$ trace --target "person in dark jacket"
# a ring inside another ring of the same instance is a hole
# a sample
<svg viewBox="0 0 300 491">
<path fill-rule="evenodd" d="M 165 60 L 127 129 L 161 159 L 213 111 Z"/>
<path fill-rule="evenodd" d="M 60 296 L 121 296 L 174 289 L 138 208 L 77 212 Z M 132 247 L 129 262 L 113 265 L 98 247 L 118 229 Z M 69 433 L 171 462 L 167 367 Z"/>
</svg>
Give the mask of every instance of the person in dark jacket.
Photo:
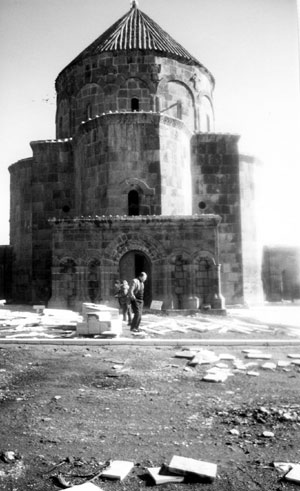
<svg viewBox="0 0 300 491">
<path fill-rule="evenodd" d="M 130 285 L 128 294 L 131 302 L 131 307 L 134 315 L 131 324 L 131 332 L 139 332 L 139 328 L 142 317 L 143 308 L 144 302 L 144 283 L 147 279 L 147 275 L 145 272 L 141 272 L 138 277 L 133 279 Z"/>
</svg>

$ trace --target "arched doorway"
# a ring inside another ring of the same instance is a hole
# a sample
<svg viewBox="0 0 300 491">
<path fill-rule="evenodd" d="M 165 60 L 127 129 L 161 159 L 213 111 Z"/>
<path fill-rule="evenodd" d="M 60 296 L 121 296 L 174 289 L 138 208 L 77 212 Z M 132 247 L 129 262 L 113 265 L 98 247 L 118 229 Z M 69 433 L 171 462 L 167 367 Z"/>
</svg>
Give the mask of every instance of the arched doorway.
<svg viewBox="0 0 300 491">
<path fill-rule="evenodd" d="M 151 263 L 149 258 L 141 251 L 134 250 L 128 252 L 124 254 L 120 260 L 119 266 L 120 278 L 122 280 L 127 280 L 129 284 L 133 278 L 138 276 L 142 272 L 146 272 L 148 277 L 145 283 L 144 299 L 144 303 L 145 307 L 150 307 L 152 299 L 151 272 Z"/>
</svg>

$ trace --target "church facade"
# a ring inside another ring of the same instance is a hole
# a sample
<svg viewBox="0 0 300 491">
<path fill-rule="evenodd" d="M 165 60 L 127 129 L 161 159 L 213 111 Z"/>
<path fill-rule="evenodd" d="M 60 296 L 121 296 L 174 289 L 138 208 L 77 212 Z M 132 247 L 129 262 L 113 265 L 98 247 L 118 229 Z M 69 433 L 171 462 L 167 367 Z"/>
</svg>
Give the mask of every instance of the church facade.
<svg viewBox="0 0 300 491">
<path fill-rule="evenodd" d="M 147 272 L 146 305 L 150 305 L 152 300 L 160 300 L 167 309 L 197 308 L 207 304 L 216 309 L 224 309 L 224 296 L 228 304 L 254 303 L 262 299 L 260 256 L 256 232 L 254 175 L 256 167 L 255 158 L 239 154 L 237 135 L 214 133 L 213 93 L 215 82 L 211 73 L 132 2 L 130 10 L 73 60 L 57 77 L 56 139 L 31 142 L 33 156 L 10 165 L 11 187 L 11 229 L 13 298 L 21 302 L 46 303 L 50 306 L 79 309 L 83 301 L 103 302 L 112 298 L 114 282 L 120 278 L 129 280 L 142 270 Z"/>
</svg>

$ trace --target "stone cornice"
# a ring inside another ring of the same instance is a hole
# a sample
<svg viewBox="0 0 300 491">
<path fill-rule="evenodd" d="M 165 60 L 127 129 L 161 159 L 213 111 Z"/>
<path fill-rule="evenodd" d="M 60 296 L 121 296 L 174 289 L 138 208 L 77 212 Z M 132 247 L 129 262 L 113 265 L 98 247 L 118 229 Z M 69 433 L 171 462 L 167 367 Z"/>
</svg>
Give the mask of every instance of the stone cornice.
<svg viewBox="0 0 300 491">
<path fill-rule="evenodd" d="M 140 111 L 136 112 L 127 111 L 129 112 L 109 111 L 111 112 L 101 114 L 82 122 L 78 129 L 76 136 L 85 133 L 87 133 L 92 130 L 103 124 L 107 124 L 116 123 L 125 124 L 129 122 L 143 124 L 143 123 L 152 124 L 156 122 L 157 124 L 162 123 L 184 131 L 191 136 L 191 133 L 186 126 L 184 122 L 176 118 L 161 113 Z"/>
<path fill-rule="evenodd" d="M 217 226 L 221 222 L 221 218 L 219 215 L 209 214 L 196 215 L 181 215 L 177 216 L 163 215 L 130 216 L 124 215 L 118 215 L 114 216 L 110 215 L 96 216 L 85 216 L 65 218 L 56 218 L 54 217 L 48 220 L 51 225 L 56 226 L 62 225 L 63 226 L 73 226 L 77 224 L 85 225 L 92 224 L 99 226 L 102 224 L 107 224 L 109 225 L 123 223 L 146 223 L 148 224 L 153 223 L 172 224 L 197 223 L 204 226 Z"/>
</svg>

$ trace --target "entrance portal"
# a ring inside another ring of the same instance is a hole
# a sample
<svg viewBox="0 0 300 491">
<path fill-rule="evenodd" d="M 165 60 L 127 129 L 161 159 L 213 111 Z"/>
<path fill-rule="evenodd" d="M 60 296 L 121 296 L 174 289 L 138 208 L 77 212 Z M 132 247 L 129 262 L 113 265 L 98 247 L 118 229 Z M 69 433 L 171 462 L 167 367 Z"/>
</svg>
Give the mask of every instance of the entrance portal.
<svg viewBox="0 0 300 491">
<path fill-rule="evenodd" d="M 122 280 L 127 280 L 129 284 L 133 278 L 138 276 L 141 272 L 145 272 L 147 275 L 147 279 L 145 283 L 144 298 L 144 303 L 145 307 L 150 307 L 152 299 L 151 276 L 151 263 L 148 257 L 143 253 L 139 251 L 134 250 L 127 253 L 122 257 L 119 264 L 120 278 Z"/>
</svg>

